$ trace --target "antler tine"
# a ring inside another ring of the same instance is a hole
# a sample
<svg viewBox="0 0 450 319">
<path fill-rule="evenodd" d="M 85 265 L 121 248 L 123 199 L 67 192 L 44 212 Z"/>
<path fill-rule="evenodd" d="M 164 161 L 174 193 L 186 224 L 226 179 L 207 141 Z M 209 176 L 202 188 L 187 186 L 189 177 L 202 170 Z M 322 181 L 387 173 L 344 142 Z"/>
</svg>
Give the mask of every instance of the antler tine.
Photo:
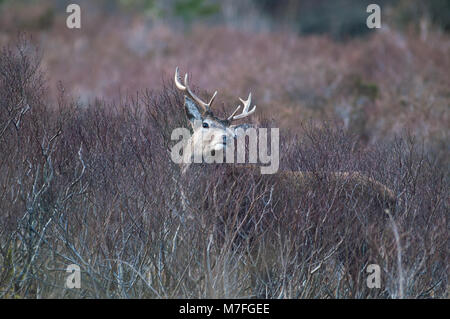
<svg viewBox="0 0 450 319">
<path fill-rule="evenodd" d="M 240 104 L 233 113 L 228 119 L 230 121 L 231 121 L 244 118 L 250 115 L 255 112 L 256 108 L 256 105 L 254 105 L 253 109 L 249 111 L 249 108 L 251 104 L 251 91 L 246 101 L 241 98 L 239 98 L 242 103 L 243 103 L 244 107 L 242 113 L 238 115 L 234 116 L 234 115 L 240 108 Z"/>
<path fill-rule="evenodd" d="M 210 103 L 207 103 L 203 101 L 193 93 L 189 87 L 188 80 L 188 75 L 186 72 L 184 80 L 184 85 L 179 82 L 179 78 L 178 67 L 176 67 L 175 74 L 175 84 L 177 87 L 179 89 L 186 92 L 197 104 L 203 108 L 205 112 L 207 112 L 211 110 L 211 106 L 217 94 L 217 91 L 215 91 L 212 97 L 209 102 Z"/>
<path fill-rule="evenodd" d="M 216 90 L 210 100 L 208 104 L 209 106 L 210 108 L 218 92 L 217 90 Z"/>
<path fill-rule="evenodd" d="M 233 120 L 233 116 L 236 114 L 239 109 L 240 109 L 241 105 L 238 105 L 236 109 L 227 119 L 228 121 L 232 121 Z"/>
<path fill-rule="evenodd" d="M 183 91 L 187 90 L 186 89 L 186 87 L 182 85 L 179 81 L 179 77 L 178 66 L 177 66 L 175 71 L 175 75 L 174 78 L 175 84 L 177 87 L 179 89 Z"/>
</svg>

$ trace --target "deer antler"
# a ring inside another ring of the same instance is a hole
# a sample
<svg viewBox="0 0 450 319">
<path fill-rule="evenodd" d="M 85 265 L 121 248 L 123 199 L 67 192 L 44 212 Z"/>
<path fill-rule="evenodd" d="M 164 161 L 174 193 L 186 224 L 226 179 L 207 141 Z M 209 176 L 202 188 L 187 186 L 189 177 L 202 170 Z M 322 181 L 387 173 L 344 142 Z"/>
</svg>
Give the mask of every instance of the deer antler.
<svg viewBox="0 0 450 319">
<path fill-rule="evenodd" d="M 208 103 L 204 102 L 191 91 L 188 84 L 188 75 L 186 72 L 184 80 L 184 85 L 179 82 L 179 78 L 178 67 L 176 67 L 174 81 L 175 79 L 175 84 L 177 87 L 179 89 L 186 92 L 196 103 L 204 109 L 204 112 L 210 112 L 211 110 L 211 106 L 216 96 L 217 92 L 216 90 L 215 92 Z"/>
<path fill-rule="evenodd" d="M 236 112 L 240 109 L 241 106 L 239 105 L 236 109 L 232 114 L 232 115 L 226 120 L 231 121 L 244 118 L 252 114 L 256 109 L 256 105 L 254 105 L 253 109 L 249 111 L 249 108 L 251 104 L 251 93 L 249 93 L 247 100 L 242 100 L 244 99 L 239 98 L 241 102 L 242 102 L 244 106 L 243 110 L 241 114 L 235 116 Z"/>
</svg>

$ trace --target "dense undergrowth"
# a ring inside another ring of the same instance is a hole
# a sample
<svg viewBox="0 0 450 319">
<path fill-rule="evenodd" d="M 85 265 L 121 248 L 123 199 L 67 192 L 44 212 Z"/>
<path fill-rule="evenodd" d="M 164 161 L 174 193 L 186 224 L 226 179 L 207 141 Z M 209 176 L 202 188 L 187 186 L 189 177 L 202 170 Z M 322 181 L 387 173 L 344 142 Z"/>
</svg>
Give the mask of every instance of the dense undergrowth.
<svg viewBox="0 0 450 319">
<path fill-rule="evenodd" d="M 448 208 L 449 191 L 448 152 L 435 153 L 425 146 L 424 140 L 407 134 L 378 138 L 376 143 L 367 144 L 357 130 L 345 127 L 341 123 L 307 122 L 296 132 L 281 128 L 281 170 L 305 170 L 317 173 L 313 188 L 306 192 L 294 192 L 292 188 L 277 183 L 277 174 L 263 179 L 247 170 L 225 165 L 194 166 L 187 176 L 181 176 L 179 167 L 170 160 L 170 133 L 174 127 L 187 127 L 181 96 L 170 86 L 106 101 L 96 100 L 86 103 L 75 101 L 59 86 L 56 102 L 52 102 L 36 56 L 26 42 L 15 47 L 4 48 L 0 55 L 0 296 L 7 298 L 58 298 L 62 297 L 137 298 L 222 298 L 251 297 L 284 298 L 429 298 L 448 298 Z M 397 200 L 396 205 L 387 211 L 363 198 L 347 194 L 340 196 L 342 186 L 325 178 L 320 172 L 359 170 L 392 188 Z M 65 289 L 66 267 L 71 264 L 80 265 L 82 280 L 80 289 Z M 366 284 L 368 263 L 381 266 L 381 289 L 369 289 Z"/>
</svg>

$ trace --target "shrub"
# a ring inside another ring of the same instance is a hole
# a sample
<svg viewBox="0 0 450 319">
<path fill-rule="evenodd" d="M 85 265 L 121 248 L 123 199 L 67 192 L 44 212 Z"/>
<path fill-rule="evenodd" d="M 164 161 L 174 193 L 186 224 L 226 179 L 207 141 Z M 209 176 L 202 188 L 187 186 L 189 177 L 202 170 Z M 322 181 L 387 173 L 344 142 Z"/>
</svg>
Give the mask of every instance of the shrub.
<svg viewBox="0 0 450 319">
<path fill-rule="evenodd" d="M 87 105 L 79 105 L 69 100 L 61 87 L 58 104 L 48 102 L 36 59 L 20 48 L 2 50 L 0 57 L 2 101 L 19 101 L 25 97 L 30 107 L 17 125 L 17 113 L 10 113 L 10 104 L 2 104 L 2 127 L 4 132 L 0 140 L 0 249 L 0 295 L 7 298 L 54 297 L 144 298 L 265 297 L 297 298 L 430 297 L 447 298 L 448 276 L 447 219 L 449 188 L 448 171 L 434 162 L 413 138 L 402 137 L 367 148 L 350 132 L 335 125 L 304 125 L 301 137 L 284 135 L 282 143 L 282 168 L 315 172 L 314 186 L 304 193 L 277 181 L 279 175 L 263 177 L 245 169 L 226 165 L 194 166 L 185 177 L 169 157 L 171 128 L 187 125 L 181 106 L 182 98 L 171 86 L 110 102 L 97 100 Z M 359 170 L 389 186 L 396 194 L 398 204 L 386 213 L 377 204 L 347 192 L 343 186 L 320 173 L 324 171 Z M 365 268 L 372 262 L 382 267 L 382 289 L 368 289 L 365 284 Z M 64 286 L 68 264 L 78 264 L 82 272 L 81 289 L 68 289 Z M 6 125 L 12 119 L 15 125 Z"/>
</svg>

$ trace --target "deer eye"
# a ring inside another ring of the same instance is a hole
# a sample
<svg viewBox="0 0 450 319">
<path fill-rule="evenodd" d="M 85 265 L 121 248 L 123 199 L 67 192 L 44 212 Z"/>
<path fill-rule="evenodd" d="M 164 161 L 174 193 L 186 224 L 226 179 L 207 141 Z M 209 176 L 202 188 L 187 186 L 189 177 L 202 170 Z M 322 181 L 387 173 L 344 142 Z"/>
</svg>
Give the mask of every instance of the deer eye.
<svg viewBox="0 0 450 319">
<path fill-rule="evenodd" d="M 209 127 L 208 123 L 204 122 L 203 122 L 202 126 L 204 127 L 202 128 L 208 128 Z"/>
</svg>

